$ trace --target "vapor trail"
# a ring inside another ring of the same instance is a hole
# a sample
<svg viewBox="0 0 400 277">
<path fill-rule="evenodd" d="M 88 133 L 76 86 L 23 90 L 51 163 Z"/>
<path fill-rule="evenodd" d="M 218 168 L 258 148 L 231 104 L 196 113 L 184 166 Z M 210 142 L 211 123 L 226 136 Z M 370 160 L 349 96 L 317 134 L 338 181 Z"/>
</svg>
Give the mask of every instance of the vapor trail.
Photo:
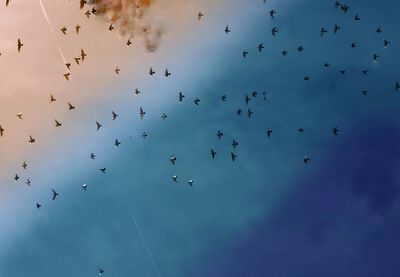
<svg viewBox="0 0 400 277">
<path fill-rule="evenodd" d="M 139 236 L 142 241 L 145 248 L 151 261 L 153 265 L 155 270 L 158 277 L 161 277 L 161 275 L 157 265 L 153 256 L 142 233 L 140 228 L 134 215 L 131 209 L 129 208 L 128 208 L 131 218 L 135 225 L 138 232 Z"/>
<path fill-rule="evenodd" d="M 58 49 L 60 55 L 64 63 L 64 65 L 67 64 L 66 58 L 65 57 L 60 46 L 57 41 L 55 33 L 48 16 L 44 6 L 42 0 L 39 0 L 40 5 L 44 16 L 48 24 L 50 30 L 52 34 Z"/>
</svg>

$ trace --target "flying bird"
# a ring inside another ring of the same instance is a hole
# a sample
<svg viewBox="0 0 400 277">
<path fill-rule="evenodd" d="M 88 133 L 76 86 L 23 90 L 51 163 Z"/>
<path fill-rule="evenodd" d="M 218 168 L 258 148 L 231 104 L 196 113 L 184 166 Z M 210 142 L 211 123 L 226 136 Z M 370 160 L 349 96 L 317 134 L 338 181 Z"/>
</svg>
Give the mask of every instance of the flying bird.
<svg viewBox="0 0 400 277">
<path fill-rule="evenodd" d="M 79 35 L 79 33 L 81 26 L 80 25 L 76 25 L 75 30 L 77 35 L 78 33 Z"/>
<path fill-rule="evenodd" d="M 52 195 L 53 193 L 52 200 L 54 201 L 59 194 L 60 193 L 57 193 L 53 188 L 52 191 Z"/>
<path fill-rule="evenodd" d="M 83 49 L 81 49 L 80 54 L 80 55 L 82 62 L 84 61 L 87 55 Z"/>
<path fill-rule="evenodd" d="M 21 41 L 22 40 L 18 38 L 17 43 L 18 52 L 20 52 L 21 49 L 23 45 Z"/>
<path fill-rule="evenodd" d="M 204 15 L 203 13 L 199 12 L 197 16 L 199 22 L 201 20 Z"/>
<path fill-rule="evenodd" d="M 68 102 L 68 106 L 69 110 L 71 110 L 75 109 L 75 105 L 74 107 L 70 102 Z"/>
<path fill-rule="evenodd" d="M 336 136 L 337 136 L 339 132 L 339 128 L 338 127 L 334 127 L 332 130 L 333 134 Z"/>
<path fill-rule="evenodd" d="M 66 34 L 67 28 L 65 26 L 59 30 L 62 32 L 65 36 Z"/>
<path fill-rule="evenodd" d="M 177 159 L 175 155 L 172 155 L 170 158 L 171 163 L 174 165 L 175 165 Z"/>
<path fill-rule="evenodd" d="M 149 70 L 149 75 L 153 76 L 155 73 L 155 72 L 151 66 Z"/>
<path fill-rule="evenodd" d="M 185 99 L 185 95 L 181 92 L 179 92 L 179 97 L 178 95 L 179 101 L 180 102 L 184 101 L 183 100 L 184 97 Z"/>
<path fill-rule="evenodd" d="M 96 127 L 98 132 L 99 130 L 102 126 L 102 124 L 100 124 L 97 120 L 96 123 Z"/>
<path fill-rule="evenodd" d="M 29 136 L 29 143 L 33 144 L 34 142 L 35 144 L 35 138 L 33 138 L 30 134 Z"/>
<path fill-rule="evenodd" d="M 224 30 L 225 33 L 227 34 L 231 32 L 229 28 L 229 24 L 228 26 L 227 24 Z"/>
<path fill-rule="evenodd" d="M 62 126 L 62 122 L 61 124 L 58 120 L 55 120 L 55 126 L 57 127 L 61 127 Z"/>
<path fill-rule="evenodd" d="M 0 137 L 3 137 L 5 129 L 4 131 L 4 129 L 0 124 Z"/>
<path fill-rule="evenodd" d="M 56 100 L 52 94 L 50 96 L 50 103 L 57 101 Z"/>
<path fill-rule="evenodd" d="M 117 115 L 113 110 L 112 113 L 112 120 L 114 120 L 118 117 L 118 113 Z"/>
<path fill-rule="evenodd" d="M 139 114 L 141 119 L 143 119 L 143 118 L 146 113 L 146 111 L 145 113 L 142 107 L 140 107 L 140 109 Z"/>
<path fill-rule="evenodd" d="M 116 147 L 120 147 L 118 146 L 122 143 L 117 140 L 119 139 L 115 139 L 114 144 Z"/>
<path fill-rule="evenodd" d="M 169 69 L 166 69 L 164 75 L 166 77 L 172 76 L 171 75 L 171 73 L 167 70 Z"/>
<path fill-rule="evenodd" d="M 233 152 L 231 152 L 231 156 L 232 162 L 236 162 L 235 161 L 237 157 L 237 155 Z"/>
<path fill-rule="evenodd" d="M 215 159 L 217 152 L 215 151 L 211 148 L 211 153 L 212 159 Z"/>
<path fill-rule="evenodd" d="M 222 136 L 223 138 L 223 134 L 219 129 L 217 132 L 217 136 L 218 140 L 221 140 Z"/>
</svg>

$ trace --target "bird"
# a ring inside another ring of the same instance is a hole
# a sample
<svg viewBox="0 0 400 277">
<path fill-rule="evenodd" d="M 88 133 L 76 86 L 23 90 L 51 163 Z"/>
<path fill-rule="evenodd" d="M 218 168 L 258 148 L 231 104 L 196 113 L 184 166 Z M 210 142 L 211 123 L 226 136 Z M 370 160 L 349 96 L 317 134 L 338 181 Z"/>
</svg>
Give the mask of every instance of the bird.
<svg viewBox="0 0 400 277">
<path fill-rule="evenodd" d="M 174 165 L 175 165 L 177 159 L 175 155 L 172 155 L 170 158 L 171 163 Z"/>
<path fill-rule="evenodd" d="M 17 43 L 18 52 L 20 52 L 21 49 L 24 44 L 22 43 L 20 38 L 18 38 Z"/>
<path fill-rule="evenodd" d="M 378 27 L 376 30 L 377 33 L 382 33 L 383 29 L 382 31 L 381 27 Z"/>
<path fill-rule="evenodd" d="M 165 78 L 166 77 L 169 77 L 171 74 L 168 70 L 167 68 L 164 73 Z"/>
<path fill-rule="evenodd" d="M 65 26 L 61 28 L 60 30 L 65 36 L 66 34 L 67 28 Z"/>
<path fill-rule="evenodd" d="M 67 74 L 63 74 L 64 78 L 68 81 L 69 81 L 70 73 L 65 73 Z"/>
<path fill-rule="evenodd" d="M 120 147 L 118 146 L 122 143 L 117 140 L 119 139 L 115 139 L 114 143 L 115 147 Z"/>
<path fill-rule="evenodd" d="M 243 51 L 242 54 L 243 58 L 247 58 L 245 57 L 250 53 L 247 51 Z"/>
<path fill-rule="evenodd" d="M 98 169 L 103 173 L 105 174 L 106 172 L 106 168 L 105 167 Z"/>
<path fill-rule="evenodd" d="M 0 137 L 3 137 L 5 129 L 0 125 Z"/>
<path fill-rule="evenodd" d="M 300 133 L 304 132 L 304 129 L 303 128 L 299 128 L 297 131 Z"/>
<path fill-rule="evenodd" d="M 50 103 L 57 101 L 56 100 L 52 94 L 50 96 Z"/>
<path fill-rule="evenodd" d="M 149 75 L 153 76 L 155 73 L 155 72 L 151 66 L 149 70 Z"/>
<path fill-rule="evenodd" d="M 334 34 L 335 34 L 342 28 L 336 24 L 334 26 Z"/>
<path fill-rule="evenodd" d="M 242 113 L 242 109 L 237 109 L 236 113 L 237 115 L 241 115 Z"/>
<path fill-rule="evenodd" d="M 88 10 L 84 13 L 88 19 L 89 17 L 90 19 L 90 13 L 91 15 L 90 10 Z"/>
<path fill-rule="evenodd" d="M 35 144 L 35 138 L 33 138 L 30 134 L 29 136 L 29 143 L 33 144 L 34 142 Z"/>
<path fill-rule="evenodd" d="M 84 5 L 88 2 L 85 0 L 80 0 L 80 9 L 83 9 Z"/>
<path fill-rule="evenodd" d="M 227 100 L 227 96 L 226 95 L 222 95 L 224 96 L 221 96 L 221 100 L 225 102 Z"/>
<path fill-rule="evenodd" d="M 245 101 L 246 105 L 248 104 L 251 99 L 246 93 L 245 97 Z"/>
<path fill-rule="evenodd" d="M 99 130 L 102 126 L 102 124 L 100 124 L 97 120 L 96 123 L 96 127 L 98 132 Z"/>
<path fill-rule="evenodd" d="M 400 89 L 400 82 L 398 81 L 396 81 L 395 86 L 395 91 L 399 91 Z"/>
<path fill-rule="evenodd" d="M 339 130 L 337 126 L 333 128 L 332 131 L 335 136 L 337 136 L 339 132 Z"/>
<path fill-rule="evenodd" d="M 36 208 L 39 210 L 40 209 L 42 205 L 41 204 L 37 202 L 36 204 Z"/>
<path fill-rule="evenodd" d="M 80 25 L 76 25 L 75 28 L 76 34 L 80 34 L 79 33 L 81 26 Z"/>
<path fill-rule="evenodd" d="M 380 56 L 375 53 L 373 55 L 373 60 L 376 61 L 377 61 L 377 60 Z"/>
<path fill-rule="evenodd" d="M 130 46 L 132 44 L 131 39 L 130 37 L 126 43 L 127 46 Z"/>
<path fill-rule="evenodd" d="M 199 105 L 200 101 L 200 100 L 201 99 L 198 98 L 194 99 L 194 101 L 195 105 Z"/>
<path fill-rule="evenodd" d="M 223 134 L 219 129 L 217 132 L 217 136 L 218 140 L 221 140 L 222 136 L 223 138 Z"/>
<path fill-rule="evenodd" d="M 15 173 L 14 180 L 17 181 L 20 179 L 20 178 L 17 173 L 16 175 Z"/>
<path fill-rule="evenodd" d="M 230 28 L 229 30 L 229 25 L 226 25 L 225 29 L 224 30 L 225 33 L 227 34 L 231 32 Z"/>
<path fill-rule="evenodd" d="M 25 171 L 27 167 L 27 163 L 24 161 L 22 164 L 23 169 L 25 169 Z"/>
<path fill-rule="evenodd" d="M 114 120 L 118 117 L 118 113 L 117 115 L 113 110 L 112 113 L 112 120 Z"/>
<path fill-rule="evenodd" d="M 385 39 L 384 42 L 384 46 L 386 49 L 391 42 Z"/>
<path fill-rule="evenodd" d="M 193 180 L 189 180 L 188 183 L 189 186 L 193 187 Z"/>
<path fill-rule="evenodd" d="M 300 45 L 302 46 L 300 46 L 297 48 L 298 52 L 302 52 L 304 50 L 304 46 Z"/>
<path fill-rule="evenodd" d="M 261 53 L 264 48 L 263 42 L 262 44 L 261 42 L 258 46 L 258 51 Z"/>
<path fill-rule="evenodd" d="M 351 45 L 351 48 L 356 48 L 357 46 L 357 45 L 354 41 Z"/>
<path fill-rule="evenodd" d="M 108 28 L 109 31 L 112 31 L 114 29 L 113 24 L 110 24 Z"/>
<path fill-rule="evenodd" d="M 75 105 L 74 107 L 69 101 L 68 103 L 68 109 L 70 110 L 74 110 L 75 109 Z"/>
<path fill-rule="evenodd" d="M 231 156 L 232 162 L 236 162 L 235 161 L 237 157 L 237 155 L 233 152 L 231 152 Z"/>
<path fill-rule="evenodd" d="M 251 117 L 254 112 L 249 108 L 248 108 L 247 112 L 248 118 L 252 118 Z"/>
<path fill-rule="evenodd" d="M 30 186 L 31 184 L 31 180 L 28 178 L 25 182 L 26 185 Z"/>
<path fill-rule="evenodd" d="M 164 112 L 161 116 L 161 118 L 165 120 L 167 117 L 167 116 Z"/>
<path fill-rule="evenodd" d="M 21 113 L 17 113 L 16 116 L 20 119 L 22 120 L 23 118 L 23 114 Z"/>
<path fill-rule="evenodd" d="M 233 138 L 232 146 L 235 151 L 236 147 L 240 144 L 235 140 Z"/>
<path fill-rule="evenodd" d="M 275 36 L 276 36 L 277 31 L 278 33 L 278 28 L 277 27 L 273 27 L 271 30 L 272 35 Z"/>
<path fill-rule="evenodd" d="M 272 134 L 272 132 L 273 132 L 271 128 L 267 129 L 267 137 L 270 138 Z"/>
<path fill-rule="evenodd" d="M 288 53 L 288 51 L 286 50 L 284 50 L 280 53 L 284 56 L 286 56 Z"/>
<path fill-rule="evenodd" d="M 211 153 L 212 159 L 215 159 L 217 152 L 215 151 L 211 148 Z"/>
<path fill-rule="evenodd" d="M 95 157 L 96 157 L 94 153 L 91 153 L 90 156 L 91 159 L 95 159 Z"/>
<path fill-rule="evenodd" d="M 120 69 L 118 66 L 114 69 L 114 72 L 118 75 L 119 75 Z"/>
<path fill-rule="evenodd" d="M 309 76 L 305 76 L 303 79 L 306 81 L 309 81 L 310 79 L 310 77 Z"/>
<path fill-rule="evenodd" d="M 140 109 L 139 114 L 141 119 L 143 119 L 143 118 L 146 113 L 146 111 L 145 113 L 142 107 L 140 107 Z"/>
<path fill-rule="evenodd" d="M 181 92 L 179 92 L 178 99 L 179 97 L 179 102 L 182 102 L 183 100 L 184 97 L 185 99 L 185 95 Z"/>
<path fill-rule="evenodd" d="M 252 97 L 255 98 L 256 98 L 258 94 L 257 91 L 252 91 L 251 94 Z"/>
<path fill-rule="evenodd" d="M 360 21 L 360 18 L 358 14 L 356 14 L 354 18 L 355 21 Z"/>
<path fill-rule="evenodd" d="M 198 21 L 200 21 L 204 15 L 202 12 L 198 12 L 197 19 L 198 17 Z"/>
<path fill-rule="evenodd" d="M 87 184 L 83 184 L 82 186 L 83 190 L 87 190 Z"/>
<path fill-rule="evenodd" d="M 174 182 L 177 182 L 177 177 L 178 179 L 177 175 L 174 175 L 171 177 Z"/>
<path fill-rule="evenodd" d="M 52 200 L 54 201 L 59 194 L 60 193 L 57 193 L 53 188 L 52 191 L 52 195 L 53 193 Z"/>
<path fill-rule="evenodd" d="M 276 12 L 274 9 L 270 11 L 269 14 L 271 18 L 275 18 L 274 17 L 276 13 Z"/>
<path fill-rule="evenodd" d="M 104 272 L 104 270 L 100 268 L 99 269 L 99 275 L 102 275 Z"/>
<path fill-rule="evenodd" d="M 58 120 L 55 120 L 55 126 L 57 127 L 61 127 L 62 126 L 62 122 L 61 124 Z"/>
<path fill-rule="evenodd" d="M 135 88 L 134 94 L 137 95 L 138 95 L 142 92 L 137 88 Z"/>
<path fill-rule="evenodd" d="M 328 32 L 323 26 L 320 30 L 320 33 L 321 37 Z"/>
<path fill-rule="evenodd" d="M 145 138 L 148 136 L 147 132 L 143 131 L 142 133 L 142 137 Z"/>
<path fill-rule="evenodd" d="M 10 1 L 11 0 L 6 0 L 6 7 L 7 7 Z"/>
<path fill-rule="evenodd" d="M 310 158 L 308 156 L 304 156 L 303 161 L 306 165 L 307 164 L 310 162 Z"/>
<path fill-rule="evenodd" d="M 87 55 L 84 51 L 85 50 L 81 49 L 80 54 L 80 55 L 82 62 L 84 61 Z"/>
<path fill-rule="evenodd" d="M 368 93 L 368 91 L 366 90 L 361 90 L 361 92 L 363 95 L 367 95 Z"/>
</svg>

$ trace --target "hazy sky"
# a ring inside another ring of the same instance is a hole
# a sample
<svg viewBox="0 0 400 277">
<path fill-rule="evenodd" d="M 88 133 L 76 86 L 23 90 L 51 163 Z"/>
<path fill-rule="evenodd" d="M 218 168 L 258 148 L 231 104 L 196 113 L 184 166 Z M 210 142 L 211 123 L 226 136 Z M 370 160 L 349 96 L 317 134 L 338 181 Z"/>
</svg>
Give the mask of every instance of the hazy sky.
<svg viewBox="0 0 400 277">
<path fill-rule="evenodd" d="M 400 274 L 396 259 L 400 254 L 398 242 L 399 186 L 400 93 L 395 91 L 395 83 L 400 80 L 396 64 L 400 61 L 397 11 L 400 5 L 393 1 L 346 1 L 350 8 L 347 13 L 335 8 L 334 1 L 299 0 L 211 1 L 158 0 L 148 17 L 165 31 L 156 52 L 147 52 L 141 35 L 133 37 L 130 48 L 125 44 L 128 38 L 108 29 L 109 22 L 93 15 L 89 20 L 79 8 L 79 1 L 43 1 L 55 32 L 53 37 L 37 1 L 11 0 L 9 7 L 0 7 L 0 125 L 6 130 L 0 141 L 0 276 L 96 276 L 100 267 L 105 276 L 396 276 Z M 67 71 L 57 49 L 57 44 L 72 65 L 70 82 L 62 77 Z M 231 161 L 232 139 L 239 142 L 236 162 Z M 74 62 L 82 47 L 88 55 L 79 66 Z M 244 98 L 253 91 L 259 92 L 246 106 Z M 16 45 L 19 37 L 24 45 L 19 54 Z M 179 90 L 186 96 L 182 103 L 177 102 Z M 52 187 L 61 195 L 52 202 Z M 143 119 L 138 116 L 140 106 L 147 112 Z M 267 15 L 272 8 L 277 11 L 274 20 Z M 62 122 L 62 128 L 54 128 L 54 118 Z M 173 74 L 167 78 L 162 75 L 166 67 Z M 36 138 L 35 144 L 28 144 L 29 134 Z M 340 129 L 338 137 L 331 132 L 336 125 Z M 220 141 L 216 136 L 218 129 L 225 133 Z M 303 164 L 305 154 L 311 158 L 310 164 Z M 196 17 L 199 10 L 205 15 L 199 22 Z M 270 33 L 273 26 L 279 29 L 275 37 Z M 211 148 L 218 153 L 214 161 L 210 154 Z M 148 74 L 150 66 L 157 72 L 153 77 Z M 170 162 L 171 155 L 177 155 L 176 165 Z M 78 36 L 74 29 L 76 24 L 82 25 Z M 254 113 L 249 120 L 246 113 L 249 107 Z M 329 31 L 321 37 L 319 30 L 323 27 Z M 261 42 L 265 47 L 262 53 L 256 49 Z M 117 65 L 122 70 L 118 76 L 113 72 Z M 267 128 L 273 129 L 272 137 L 267 138 Z M 115 138 L 122 142 L 118 148 L 113 145 Z M 63 26 L 67 26 L 67 36 L 60 33 Z M 96 132 L 96 120 L 104 126 Z M 342 28 L 333 34 L 334 23 Z M 68 101 L 77 107 L 69 112 Z M 242 56 L 244 49 L 250 52 L 245 60 Z M 49 104 L 51 93 L 58 100 Z M 111 111 L 120 115 L 113 122 Z M 20 165 L 25 161 L 29 164 L 25 171 Z M 238 117 L 236 109 L 242 109 L 245 113 Z M 229 34 L 223 33 L 226 25 L 231 29 Z M 163 112 L 169 116 L 166 120 L 160 119 Z M 29 188 L 25 183 L 28 178 L 33 182 Z M 191 179 L 195 182 L 191 188 L 186 182 Z M 296 49 L 301 45 L 305 48 L 301 53 Z M 221 95 L 227 95 L 227 101 L 221 101 Z M 96 153 L 96 159 L 90 159 L 90 153 Z M 106 175 L 98 169 L 107 167 Z M 23 112 L 22 121 L 15 115 Z M 170 178 L 178 175 L 177 184 Z M 198 107 L 192 101 L 200 98 Z M 43 204 L 38 212 L 36 202 Z M 391 42 L 384 48 L 384 39 Z M 380 56 L 373 62 L 373 53 Z M 353 20 L 356 13 L 361 21 Z M 15 173 L 21 177 L 14 182 Z"/>
</svg>

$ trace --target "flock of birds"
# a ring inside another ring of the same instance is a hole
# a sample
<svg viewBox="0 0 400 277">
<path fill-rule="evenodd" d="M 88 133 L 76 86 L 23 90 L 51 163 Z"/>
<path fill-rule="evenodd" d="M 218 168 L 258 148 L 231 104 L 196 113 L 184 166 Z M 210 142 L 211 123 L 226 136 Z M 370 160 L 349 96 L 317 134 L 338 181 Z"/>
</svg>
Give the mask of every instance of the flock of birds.
<svg viewBox="0 0 400 277">
<path fill-rule="evenodd" d="M 244 101 L 246 108 L 238 108 L 235 112 L 237 116 L 245 115 L 250 119 L 254 113 L 248 105 L 251 100 L 257 98 L 259 94 L 256 90 L 244 95 Z M 233 163 L 239 158 L 236 150 L 240 143 L 233 138 L 232 145 L 232 150 L 230 153 L 230 157 Z M 336 1 L 333 7 L 345 13 L 349 13 L 350 7 L 346 4 Z M 77 65 L 85 61 L 87 55 L 83 48 L 80 53 L 74 60 Z M 71 63 L 65 63 L 68 72 L 62 76 L 68 81 L 70 80 Z M 17 52 L 23 51 L 24 44 L 20 38 L 17 39 Z M 53 188 L 51 191 L 51 198 L 54 202 L 60 194 Z M 96 15 L 97 9 L 93 8 L 84 13 L 88 18 L 92 15 Z M 343 28 L 336 23 L 332 29 L 333 34 L 337 34 Z M 275 26 L 270 30 L 273 37 L 279 35 L 279 27 Z M 177 101 L 181 102 L 185 101 L 186 96 L 180 91 L 177 96 Z M 273 20 L 277 15 L 277 11 L 273 9 L 266 13 Z M 329 31 L 326 27 L 321 27 L 319 32 L 321 37 L 325 36 Z M 143 119 L 146 115 L 144 108 L 140 107 L 138 113 L 139 118 Z M 216 137 L 219 141 L 223 138 L 224 134 L 222 130 L 216 130 Z M 210 155 L 211 159 L 217 159 L 217 154 L 214 148 L 210 148 Z M 338 126 L 332 127 L 332 135 L 337 136 L 340 131 Z M 172 154 L 169 159 L 172 165 L 175 165 L 177 161 L 176 155 Z M 170 78 L 173 74 L 166 68 L 163 73 L 165 78 Z M 99 121 L 95 121 L 95 130 L 100 131 L 103 126 Z M 0 124 L 0 137 L 6 136 L 6 129 Z M 395 80 L 394 85 L 394 91 L 400 91 L 400 82 Z M 262 53 L 265 45 L 261 42 L 256 48 L 258 52 Z M 62 122 L 54 118 L 54 126 L 58 128 L 62 127 Z M 269 127 L 266 131 L 266 137 L 269 138 L 273 135 L 273 130 Z M 35 137 L 29 134 L 28 143 L 32 144 L 36 143 Z M 111 111 L 112 121 L 117 120 L 119 115 L 114 111 Z M 383 47 L 389 47 L 391 43 L 388 39 L 383 39 Z M 75 106 L 67 101 L 67 109 L 71 111 L 75 110 Z M 243 50 L 241 54 L 245 60 L 249 54 L 249 50 Z M 230 26 L 226 24 L 224 31 L 227 36 L 231 31 Z M 381 57 L 374 52 L 371 59 L 375 62 Z M 63 26 L 60 30 L 62 34 L 67 35 L 68 31 L 67 27 Z M 150 67 L 148 73 L 151 77 L 156 74 L 154 68 Z M 228 101 L 228 95 L 222 95 L 219 100 L 223 102 Z M 203 12 L 198 12 L 197 17 L 198 21 L 202 20 L 204 16 Z M 50 104 L 56 101 L 56 98 L 52 93 L 49 97 Z M 304 156 L 302 161 L 306 164 L 310 163 L 310 157 Z M 300 44 L 297 48 L 298 53 L 304 52 L 304 46 Z M 197 96 L 193 101 L 196 106 L 200 105 L 201 101 Z M 121 69 L 118 66 L 113 70 L 116 75 L 120 74 Z M 361 21 L 360 15 L 356 13 L 354 16 L 354 21 Z M 107 29 L 112 32 L 115 28 L 112 21 Z M 25 160 L 21 166 L 25 171 L 29 167 Z M 118 148 L 121 144 L 121 140 L 115 139 L 114 144 Z M 80 5 L 81 9 L 88 3 L 84 0 L 80 0 Z M 81 26 L 76 24 L 75 29 L 76 34 L 79 34 Z M 171 178 L 173 182 L 178 182 L 178 176 L 174 174 Z M 90 153 L 89 158 L 93 160 L 97 158 L 95 153 Z M 24 183 L 30 187 L 32 183 L 29 177 Z M 382 27 L 377 27 L 375 31 L 379 34 L 383 32 Z M 194 180 L 191 179 L 186 183 L 193 188 Z M 289 55 L 288 51 L 284 49 L 280 52 L 284 56 Z M 23 113 L 16 114 L 17 118 L 23 121 Z M 133 44 L 130 37 L 126 42 L 127 47 Z M 267 102 L 266 92 L 262 92 L 262 99 Z M 106 166 L 98 169 L 105 174 L 107 170 Z M 168 117 L 166 113 L 162 113 L 161 117 L 164 121 Z M 38 210 L 43 206 L 38 201 L 35 206 Z M 13 180 L 19 181 L 20 176 L 16 173 Z M 346 75 L 346 69 L 341 69 L 339 74 Z M 368 75 L 368 69 L 363 69 L 361 74 Z M 354 42 L 349 47 L 356 48 L 358 43 Z M 304 76 L 304 81 L 310 81 L 310 76 Z M 139 95 L 142 91 L 135 89 L 134 94 Z M 141 137 L 145 138 L 148 136 L 147 132 L 143 132 Z M 88 186 L 84 183 L 81 188 L 86 191 Z M 301 133 L 305 131 L 302 127 L 296 130 Z M 99 276 L 104 273 L 104 269 L 99 269 Z M 360 92 L 364 95 L 368 94 L 367 89 Z M 6 6 L 9 6 L 11 0 L 6 0 Z M 323 67 L 330 67 L 330 63 L 325 63 Z"/>
</svg>

